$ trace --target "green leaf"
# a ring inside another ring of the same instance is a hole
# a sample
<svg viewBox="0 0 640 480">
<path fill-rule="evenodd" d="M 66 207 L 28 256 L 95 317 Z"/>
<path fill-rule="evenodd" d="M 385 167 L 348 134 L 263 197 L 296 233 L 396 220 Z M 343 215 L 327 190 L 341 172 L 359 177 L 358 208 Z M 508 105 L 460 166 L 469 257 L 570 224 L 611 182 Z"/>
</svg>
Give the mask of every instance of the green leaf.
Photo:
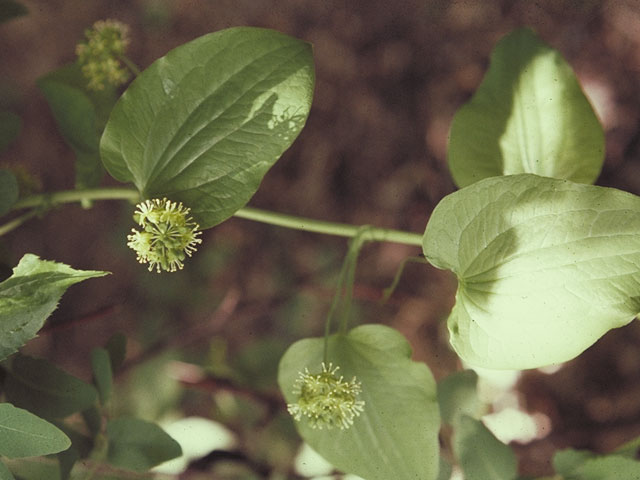
<svg viewBox="0 0 640 480">
<path fill-rule="evenodd" d="M 15 407 L 9 403 L 0 403 L 0 454 L 12 458 L 16 458 L 45 455 L 59 452 L 69 448 L 71 443 L 68 437 L 60 430 L 48 422 L 25 410 Z"/>
<path fill-rule="evenodd" d="M 479 421 L 467 416 L 463 416 L 458 423 L 453 438 L 453 449 L 467 480 L 514 480 L 517 474 L 517 462 L 514 452 L 506 445 L 502 443 Z"/>
<path fill-rule="evenodd" d="M 12 276 L 0 284 L 0 360 L 3 360 L 35 336 L 46 320 L 56 307 L 59 300 L 68 287 L 89 278 L 104 276 L 109 272 L 76 270 L 62 263 L 41 260 L 33 254 L 25 254 L 13 272 Z"/>
<path fill-rule="evenodd" d="M 142 472 L 170 459 L 180 456 L 182 452 L 179 444 L 155 424 L 135 418 L 124 417 L 112 420 L 107 425 L 108 449 L 107 458 L 108 462 L 117 467 Z"/>
<path fill-rule="evenodd" d="M 393 329 L 380 325 L 365 325 L 352 330 L 347 334 L 336 334 L 329 338 L 328 359 L 340 368 L 338 374 L 350 380 L 354 375 L 362 385 L 360 399 L 365 401 L 364 410 L 351 427 L 344 430 L 311 429 L 304 418 L 295 424 L 303 439 L 315 450 L 340 470 L 358 475 L 368 480 L 415 479 L 434 480 L 438 474 L 438 458 L 439 452 L 438 433 L 440 425 L 435 382 L 426 364 L 410 361 L 411 349 L 402 335 Z M 324 338 L 303 339 L 293 344 L 281 359 L 278 382 L 287 402 L 295 403 L 298 399 L 292 392 L 298 373 L 308 368 L 311 373 L 319 372 L 323 358 Z"/>
<path fill-rule="evenodd" d="M 640 197 L 618 190 L 523 174 L 485 179 L 450 195 L 441 201 L 432 214 L 423 237 L 423 250 L 426 257 L 435 267 L 452 270 L 459 280 L 455 306 L 448 319 L 450 342 L 460 357 L 470 365 L 501 369 L 534 368 L 572 359 L 594 343 L 608 330 L 628 324 L 640 310 Z"/>
<path fill-rule="evenodd" d="M 28 9 L 21 3 L 14 0 L 0 0 L 0 23 L 3 23 L 7 21 L 24 15 L 28 13 Z"/>
<path fill-rule="evenodd" d="M 2 463 L 0 463 L 0 480 L 15 480 L 15 478 L 6 466 Z"/>
<path fill-rule="evenodd" d="M 90 407 L 97 400 L 97 393 L 94 387 L 56 367 L 45 359 L 38 359 L 22 355 L 18 355 L 10 360 L 4 387 L 4 393 L 9 401 L 38 415 L 48 419 L 62 418 Z"/>
<path fill-rule="evenodd" d="M 110 396 L 113 382 L 110 357 L 108 351 L 102 348 L 94 348 L 91 353 L 91 361 L 94 383 L 98 390 L 101 404 L 105 404 L 108 400 Z"/>
<path fill-rule="evenodd" d="M 18 135 L 21 129 L 22 123 L 20 117 L 10 111 L 0 110 L 0 152 L 4 151 L 14 140 Z"/>
<path fill-rule="evenodd" d="M 203 36 L 173 50 L 155 62 L 133 81 L 114 108 L 101 140 L 102 159 L 110 175 L 123 182 L 133 182 L 145 198 L 166 196 L 191 208 L 194 217 L 202 228 L 209 228 L 223 221 L 248 202 L 268 170 L 290 145 L 303 127 L 310 109 L 314 79 L 311 45 L 271 30 L 238 27 Z"/>
<path fill-rule="evenodd" d="M 587 451 L 568 449 L 556 451 L 553 457 L 553 465 L 556 472 L 564 476 L 569 477 L 587 460 L 596 457 L 594 453 Z"/>
<path fill-rule="evenodd" d="M 640 462 L 629 458 L 612 455 L 602 456 L 586 459 L 584 463 L 576 468 L 571 475 L 570 480 L 638 480 L 640 477 Z"/>
<path fill-rule="evenodd" d="M 106 350 L 108 351 L 111 365 L 111 371 L 114 372 L 120 368 L 124 362 L 126 355 L 126 346 L 127 340 L 125 335 L 119 332 L 112 335 L 107 342 L 105 346 Z"/>
<path fill-rule="evenodd" d="M 477 385 L 478 375 L 472 370 L 466 370 L 461 372 L 456 372 L 448 376 L 439 382 L 438 387 L 438 399 L 442 421 L 451 425 L 455 424 L 459 420 L 462 415 L 466 415 L 477 418 L 486 412 L 486 405 L 478 399 L 477 390 Z"/>
<path fill-rule="evenodd" d="M 452 123 L 448 155 L 449 168 L 457 185 L 463 187 L 487 177 L 522 173 L 531 173 L 583 183 L 593 183 L 599 174 L 604 158 L 604 135 L 601 125 L 569 66 L 558 52 L 545 44 L 529 29 L 519 29 L 504 37 L 495 48 L 491 58 L 491 64 L 485 78 L 472 99 L 457 112 Z"/>
<path fill-rule="evenodd" d="M 0 169 L 0 216 L 2 216 L 9 212 L 12 205 L 17 201 L 19 192 L 17 180 L 13 174 L 8 170 L 4 169 Z"/>
<path fill-rule="evenodd" d="M 37 84 L 47 100 L 62 136 L 75 153 L 76 159 L 76 188 L 83 188 L 93 187 L 99 184 L 103 174 L 103 170 L 99 153 L 99 138 L 96 111 L 89 97 L 80 89 L 57 80 L 55 76 L 47 76 L 38 80 Z"/>
</svg>

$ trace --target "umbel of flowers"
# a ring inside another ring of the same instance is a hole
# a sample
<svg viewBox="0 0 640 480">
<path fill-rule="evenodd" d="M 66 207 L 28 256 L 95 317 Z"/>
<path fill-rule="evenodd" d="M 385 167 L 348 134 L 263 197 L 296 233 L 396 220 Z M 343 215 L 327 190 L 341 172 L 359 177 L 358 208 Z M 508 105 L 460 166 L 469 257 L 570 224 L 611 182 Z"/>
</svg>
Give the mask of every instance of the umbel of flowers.
<svg viewBox="0 0 640 480">
<path fill-rule="evenodd" d="M 137 253 L 137 260 L 141 263 L 149 265 L 149 272 L 155 268 L 158 273 L 163 270 L 172 272 L 183 268 L 183 261 L 196 250 L 196 245 L 203 241 L 198 237 L 201 233 L 199 225 L 189 216 L 190 209 L 179 203 L 164 198 L 149 200 L 138 204 L 133 218 L 143 230 L 132 229 L 132 233 L 127 237 L 128 241 L 127 245 Z"/>
<path fill-rule="evenodd" d="M 129 77 L 129 71 L 122 65 L 121 60 L 129 43 L 128 27 L 122 23 L 115 20 L 97 21 L 91 28 L 85 31 L 86 41 L 77 45 L 76 52 L 83 74 L 88 80 L 88 88 L 92 90 L 103 90 L 106 85 L 118 86 L 126 82 Z"/>
<path fill-rule="evenodd" d="M 343 376 L 337 377 L 336 373 L 339 367 L 322 363 L 322 372 L 317 374 L 311 374 L 307 368 L 301 372 L 295 382 L 293 392 L 298 398 L 297 402 L 287 405 L 288 411 L 296 421 L 300 421 L 303 417 L 307 417 L 310 427 L 316 429 L 331 429 L 337 427 L 341 429 L 349 428 L 364 409 L 365 401 L 356 399 L 361 391 L 361 384 L 354 378 L 350 381 L 344 381 Z"/>
</svg>

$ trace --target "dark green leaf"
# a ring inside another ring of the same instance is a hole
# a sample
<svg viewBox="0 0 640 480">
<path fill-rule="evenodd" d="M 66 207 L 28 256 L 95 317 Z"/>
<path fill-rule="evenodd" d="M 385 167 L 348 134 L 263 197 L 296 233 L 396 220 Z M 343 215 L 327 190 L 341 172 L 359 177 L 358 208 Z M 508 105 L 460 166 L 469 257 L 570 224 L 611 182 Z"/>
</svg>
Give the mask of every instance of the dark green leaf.
<svg viewBox="0 0 640 480">
<path fill-rule="evenodd" d="M 72 469 L 75 464 L 80 458 L 78 451 L 72 446 L 64 451 L 57 454 L 59 464 L 60 474 L 60 480 L 68 480 Z"/>
<path fill-rule="evenodd" d="M 268 170 L 295 139 L 305 123 L 311 103 L 314 78 L 311 45 L 271 30 L 238 27 L 203 36 L 177 48 L 155 62 L 133 81 L 114 108 L 101 140 L 102 159 L 109 173 L 121 182 L 133 182 L 145 198 L 166 196 L 191 208 L 194 217 L 202 228 L 208 228 L 223 221 L 248 202 Z"/>
<path fill-rule="evenodd" d="M 68 448 L 71 444 L 69 438 L 60 430 L 48 422 L 25 410 L 15 407 L 9 403 L 0 403 L 0 454 L 12 458 L 16 458 L 45 455 L 59 452 Z"/>
<path fill-rule="evenodd" d="M 111 393 L 112 383 L 112 374 L 110 357 L 108 351 L 102 348 L 97 348 L 92 350 L 91 355 L 91 361 L 94 383 L 98 390 L 100 401 L 103 405 L 108 401 Z"/>
<path fill-rule="evenodd" d="M 40 260 L 36 255 L 26 254 L 14 270 L 12 276 L 0 284 L 0 360 L 3 360 L 35 336 L 46 320 L 56 307 L 59 300 L 68 287 L 89 278 L 104 276 L 109 272 L 76 270 L 62 263 Z"/>
<path fill-rule="evenodd" d="M 22 16 L 28 13 L 28 9 L 21 3 L 14 0 L 0 0 L 0 23 L 3 23 L 7 21 L 17 17 Z"/>
<path fill-rule="evenodd" d="M 18 135 L 21 129 L 22 123 L 20 117 L 10 111 L 0 110 L 0 152 L 4 151 L 13 141 Z"/>
<path fill-rule="evenodd" d="M 121 333 L 116 333 L 110 337 L 105 346 L 106 350 L 108 351 L 111 364 L 111 371 L 115 372 L 123 365 L 126 355 L 126 345 L 127 341 L 125 335 Z"/>
<path fill-rule="evenodd" d="M 0 169 L 0 216 L 5 215 L 10 209 L 13 204 L 17 201 L 19 192 L 17 180 L 13 174 L 8 170 L 4 169 Z"/>
<path fill-rule="evenodd" d="M 5 395 L 9 401 L 38 415 L 48 419 L 63 418 L 73 413 L 82 411 L 92 405 L 97 400 L 97 393 L 94 387 L 67 373 L 43 359 L 37 359 L 21 355 L 16 355 L 9 364 L 8 373 L 5 383 Z"/>
<path fill-rule="evenodd" d="M 0 480 L 15 480 L 15 478 L 5 465 L 2 463 L 0 463 Z"/>
<path fill-rule="evenodd" d="M 81 188 L 94 187 L 100 182 L 103 172 L 99 154 L 99 139 L 95 109 L 89 98 L 82 90 L 48 77 L 44 77 L 38 81 L 38 85 L 48 102 L 61 134 L 65 140 L 73 150 L 76 156 L 76 187 Z"/>
<path fill-rule="evenodd" d="M 558 52 L 546 45 L 530 29 L 519 29 L 503 38 L 495 48 L 487 75 L 471 100 L 458 111 L 452 123 L 448 155 L 449 167 L 457 185 L 463 187 L 487 177 L 523 173 L 566 179 L 582 183 L 593 183 L 600 171 L 604 156 L 604 135 L 602 127 L 569 66 Z"/>
<path fill-rule="evenodd" d="M 462 416 L 457 423 L 453 438 L 453 444 L 454 452 L 465 475 L 465 480 L 512 480 L 516 478 L 517 472 L 517 462 L 514 452 L 506 445 L 502 443 L 479 421 L 467 416 Z"/>
<path fill-rule="evenodd" d="M 402 335 L 393 329 L 380 325 L 365 325 L 352 330 L 347 334 L 336 334 L 329 338 L 328 359 L 340 368 L 338 374 L 350 380 L 354 375 L 362 385 L 361 399 L 365 401 L 364 410 L 349 429 L 312 429 L 304 417 L 295 424 L 303 439 L 315 450 L 340 470 L 358 475 L 369 480 L 434 480 L 438 474 L 439 443 L 438 438 L 440 423 L 435 382 L 427 365 L 411 361 L 411 349 Z M 278 379 L 280 387 L 288 403 L 296 403 L 298 397 L 292 392 L 298 374 L 308 368 L 311 373 L 318 373 L 323 360 L 324 338 L 302 340 L 292 345 L 281 360 Z"/>
<path fill-rule="evenodd" d="M 178 443 L 174 440 L 157 425 L 135 418 L 127 418 L 112 419 L 107 425 L 108 449 L 107 458 L 108 462 L 115 466 L 139 472 L 145 471 L 163 462 L 182 455 L 181 449 Z"/>
<path fill-rule="evenodd" d="M 463 415 L 467 415 L 473 418 L 477 418 L 485 413 L 486 407 L 479 399 L 477 395 L 477 383 L 478 375 L 472 370 L 466 370 L 461 372 L 456 372 L 441 380 L 438 385 L 438 398 L 442 420 L 446 423 L 453 425 Z"/>
<path fill-rule="evenodd" d="M 88 430 L 94 438 L 100 433 L 102 426 L 102 417 L 98 409 L 94 404 L 92 406 L 82 411 L 82 416 Z"/>
</svg>

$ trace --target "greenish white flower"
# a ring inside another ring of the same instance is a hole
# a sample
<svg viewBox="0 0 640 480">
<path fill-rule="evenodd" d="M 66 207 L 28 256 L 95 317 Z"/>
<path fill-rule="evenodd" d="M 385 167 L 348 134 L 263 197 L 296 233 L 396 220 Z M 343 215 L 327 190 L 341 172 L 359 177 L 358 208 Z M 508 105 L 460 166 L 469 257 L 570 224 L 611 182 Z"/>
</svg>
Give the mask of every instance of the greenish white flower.
<svg viewBox="0 0 640 480">
<path fill-rule="evenodd" d="M 307 368 L 301 372 L 295 382 L 293 392 L 298 398 L 297 402 L 287 405 L 288 411 L 297 422 L 306 416 L 310 426 L 315 429 L 331 429 L 337 427 L 341 429 L 346 429 L 353 425 L 355 417 L 359 416 L 364 409 L 365 401 L 356 399 L 361 391 L 361 383 L 357 381 L 355 377 L 350 381 L 344 381 L 342 376 L 338 377 L 336 373 L 340 367 L 322 363 L 322 372 L 317 374 L 311 374 Z"/>
<path fill-rule="evenodd" d="M 77 45 L 76 54 L 83 73 L 88 81 L 88 88 L 92 90 L 103 90 L 106 85 L 117 86 L 126 82 L 129 77 L 129 72 L 122 64 L 120 60 L 129 44 L 128 29 L 127 25 L 115 20 L 101 20 L 85 31 L 86 41 Z"/>
<path fill-rule="evenodd" d="M 149 272 L 155 268 L 158 273 L 163 270 L 172 272 L 183 268 L 183 261 L 196 250 L 196 246 L 203 241 L 198 237 L 202 233 L 199 226 L 189 215 L 190 209 L 179 203 L 164 198 L 149 200 L 138 204 L 133 218 L 142 228 L 142 232 L 132 228 L 132 233 L 127 237 L 128 241 L 127 245 L 137 253 L 137 260 L 141 263 L 149 265 Z"/>
</svg>

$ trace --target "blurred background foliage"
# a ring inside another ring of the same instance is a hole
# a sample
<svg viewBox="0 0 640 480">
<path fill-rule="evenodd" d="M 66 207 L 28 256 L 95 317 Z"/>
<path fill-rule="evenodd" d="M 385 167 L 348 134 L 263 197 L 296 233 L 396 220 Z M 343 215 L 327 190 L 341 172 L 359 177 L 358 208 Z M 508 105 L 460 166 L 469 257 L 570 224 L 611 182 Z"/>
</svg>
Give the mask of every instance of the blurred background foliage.
<svg viewBox="0 0 640 480">
<path fill-rule="evenodd" d="M 454 112 L 470 97 L 486 70 L 490 51 L 500 37 L 519 26 L 530 25 L 571 63 L 606 129 L 607 157 L 598 183 L 640 194 L 640 6 L 634 0 L 468 0 L 338 1 L 259 0 L 23 0 L 30 13 L 0 27 L 0 106 L 22 117 L 22 132 L 0 159 L 0 165 L 21 168 L 33 189 L 48 191 L 73 188 L 73 155 L 57 130 L 35 79 L 75 59 L 74 50 L 84 31 L 98 19 L 115 18 L 131 26 L 130 58 L 143 68 L 174 47 L 209 32 L 237 25 L 266 26 L 313 43 L 317 76 L 315 99 L 308 123 L 295 144 L 270 171 L 250 205 L 314 218 L 423 232 L 430 213 L 441 198 L 455 189 L 446 166 L 447 133 Z M 276 387 L 276 364 L 287 346 L 301 337 L 320 335 L 346 245 L 345 240 L 289 231 L 234 218 L 204 233 L 202 247 L 179 273 L 150 274 L 126 246 L 134 206 L 119 202 L 97 202 L 90 211 L 75 205 L 64 206 L 0 239 L 0 260 L 6 272 L 27 252 L 82 268 L 112 271 L 113 275 L 76 286 L 68 292 L 38 339 L 27 345 L 26 352 L 47 358 L 79 377 L 89 378 L 89 352 L 116 332 L 124 332 L 130 340 L 127 361 L 117 380 L 115 411 L 162 422 L 193 415 L 220 421 L 232 431 L 235 444 L 225 446 L 233 455 L 210 456 L 191 465 L 189 478 L 208 478 L 206 472 L 262 478 L 274 471 L 293 476 L 293 458 L 300 444 Z M 550 421 L 536 441 L 515 444 L 523 473 L 542 474 L 552 471 L 549 459 L 555 449 L 568 446 L 606 452 L 640 432 L 640 328 L 636 322 L 610 334 L 579 358 L 555 373 L 527 372 L 513 390 L 523 409 L 544 414 Z M 461 367 L 449 348 L 444 320 L 453 303 L 456 282 L 449 274 L 418 264 L 409 264 L 392 299 L 382 306 L 378 302 L 403 258 L 420 253 L 413 247 L 380 244 L 366 247 L 359 260 L 355 292 L 354 323 L 384 323 L 400 330 L 411 342 L 416 360 L 425 361 L 438 379 Z"/>
</svg>

